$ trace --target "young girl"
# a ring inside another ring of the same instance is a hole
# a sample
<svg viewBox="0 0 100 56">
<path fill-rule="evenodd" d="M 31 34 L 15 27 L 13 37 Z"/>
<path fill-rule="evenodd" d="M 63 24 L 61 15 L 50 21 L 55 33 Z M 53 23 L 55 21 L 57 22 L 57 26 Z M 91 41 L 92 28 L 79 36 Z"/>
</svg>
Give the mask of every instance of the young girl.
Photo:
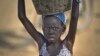
<svg viewBox="0 0 100 56">
<path fill-rule="evenodd" d="M 39 55 L 42 56 L 71 56 L 73 55 L 73 51 L 72 53 L 75 37 L 76 31 L 78 18 L 79 12 L 79 0 L 73 0 L 72 10 L 71 17 L 70 25 L 68 34 L 64 40 L 62 41 L 60 38 L 61 36 L 64 32 L 66 28 L 65 23 L 66 23 L 65 18 L 65 17 L 64 13 L 60 13 L 53 15 L 42 15 L 42 20 L 43 24 L 42 27 L 44 35 L 43 35 L 37 31 L 30 21 L 28 19 L 26 16 L 25 9 L 25 3 L 24 5 L 25 1 L 23 0 L 18 0 L 18 15 L 20 20 L 26 29 L 33 38 L 38 44 L 40 53 L 39 51 Z"/>
</svg>

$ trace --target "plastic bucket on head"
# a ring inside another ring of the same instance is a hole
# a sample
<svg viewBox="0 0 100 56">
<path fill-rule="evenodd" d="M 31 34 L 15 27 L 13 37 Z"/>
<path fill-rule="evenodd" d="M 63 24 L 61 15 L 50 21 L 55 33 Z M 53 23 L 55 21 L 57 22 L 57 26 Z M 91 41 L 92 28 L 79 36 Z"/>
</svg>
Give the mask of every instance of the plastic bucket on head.
<svg viewBox="0 0 100 56">
<path fill-rule="evenodd" d="M 50 15 L 58 13 L 67 11 L 71 9 L 72 1 L 73 0 L 32 0 L 36 10 L 38 14 L 45 15 Z"/>
</svg>

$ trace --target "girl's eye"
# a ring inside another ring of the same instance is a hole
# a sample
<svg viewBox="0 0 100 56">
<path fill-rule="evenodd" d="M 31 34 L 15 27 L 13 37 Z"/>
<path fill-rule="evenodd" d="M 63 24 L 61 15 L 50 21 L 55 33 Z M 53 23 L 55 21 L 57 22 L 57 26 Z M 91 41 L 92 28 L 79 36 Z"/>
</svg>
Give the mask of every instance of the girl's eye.
<svg viewBox="0 0 100 56">
<path fill-rule="evenodd" d="M 54 27 L 52 28 L 55 30 L 58 28 Z"/>
<path fill-rule="evenodd" d="M 43 28 L 46 30 L 47 30 L 51 29 L 48 27 Z"/>
<path fill-rule="evenodd" d="M 48 31 L 50 28 L 51 27 L 47 27 Z"/>
<path fill-rule="evenodd" d="M 59 28 L 57 27 L 53 27 L 54 30 L 59 30 Z"/>
<path fill-rule="evenodd" d="M 47 27 L 43 28 L 46 30 L 50 30 L 50 29 L 54 30 L 58 30 L 60 28 L 54 27 Z"/>
</svg>

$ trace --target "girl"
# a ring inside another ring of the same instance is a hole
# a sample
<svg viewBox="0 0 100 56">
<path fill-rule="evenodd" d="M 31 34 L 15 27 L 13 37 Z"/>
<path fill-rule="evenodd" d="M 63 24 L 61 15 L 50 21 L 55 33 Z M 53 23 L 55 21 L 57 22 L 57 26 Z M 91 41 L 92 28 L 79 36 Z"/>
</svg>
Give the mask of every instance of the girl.
<svg viewBox="0 0 100 56">
<path fill-rule="evenodd" d="M 43 24 L 42 27 L 44 35 L 43 35 L 37 31 L 30 21 L 28 19 L 26 16 L 25 9 L 25 3 L 24 5 L 25 1 L 23 0 L 18 0 L 18 15 L 20 20 L 28 32 L 38 44 L 40 53 L 38 54 L 41 56 L 71 56 L 73 55 L 73 51 L 72 53 L 75 37 L 76 31 L 78 18 L 79 14 L 79 0 L 73 0 L 72 10 L 71 17 L 70 25 L 68 34 L 64 40 L 61 40 L 60 38 L 61 36 L 64 32 L 66 28 L 65 23 L 66 23 L 65 21 L 65 17 L 64 13 L 60 13 L 53 15 L 42 15 L 42 20 Z"/>
</svg>

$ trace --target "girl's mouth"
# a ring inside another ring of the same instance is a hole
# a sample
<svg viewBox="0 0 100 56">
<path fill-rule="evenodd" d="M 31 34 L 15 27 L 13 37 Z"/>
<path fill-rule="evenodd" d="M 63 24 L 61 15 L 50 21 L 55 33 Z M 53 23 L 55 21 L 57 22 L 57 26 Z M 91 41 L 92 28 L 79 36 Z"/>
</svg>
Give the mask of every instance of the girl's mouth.
<svg viewBox="0 0 100 56">
<path fill-rule="evenodd" d="M 48 36 L 54 37 L 56 35 L 50 35 Z"/>
</svg>

